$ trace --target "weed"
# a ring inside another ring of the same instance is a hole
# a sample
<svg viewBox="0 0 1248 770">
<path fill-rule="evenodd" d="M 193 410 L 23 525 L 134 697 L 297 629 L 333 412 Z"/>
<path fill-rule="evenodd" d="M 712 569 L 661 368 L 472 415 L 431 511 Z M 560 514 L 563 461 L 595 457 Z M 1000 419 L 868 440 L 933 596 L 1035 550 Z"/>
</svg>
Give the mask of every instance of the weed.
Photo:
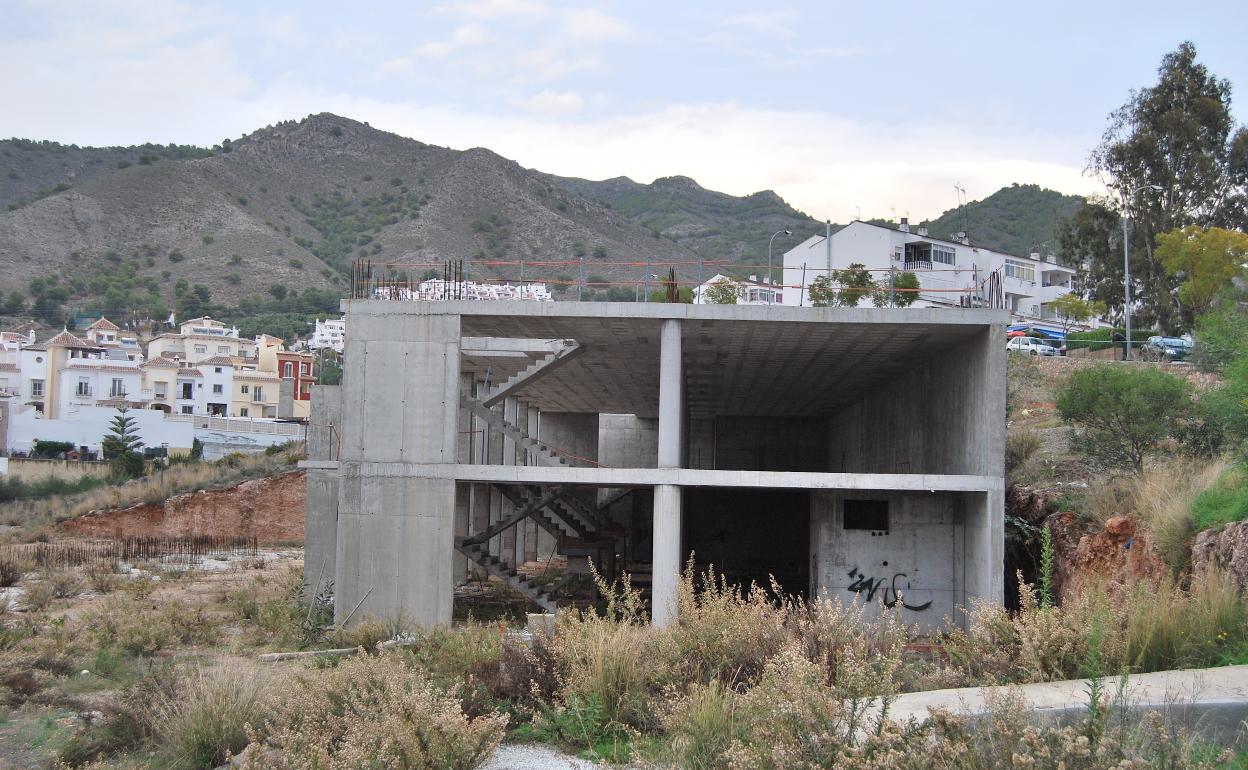
<svg viewBox="0 0 1248 770">
<path fill-rule="evenodd" d="M 1196 529 L 1203 530 L 1248 518 L 1248 471 L 1242 466 L 1235 466 L 1224 471 L 1211 486 L 1200 493 L 1192 503 L 1192 513 Z"/>
</svg>

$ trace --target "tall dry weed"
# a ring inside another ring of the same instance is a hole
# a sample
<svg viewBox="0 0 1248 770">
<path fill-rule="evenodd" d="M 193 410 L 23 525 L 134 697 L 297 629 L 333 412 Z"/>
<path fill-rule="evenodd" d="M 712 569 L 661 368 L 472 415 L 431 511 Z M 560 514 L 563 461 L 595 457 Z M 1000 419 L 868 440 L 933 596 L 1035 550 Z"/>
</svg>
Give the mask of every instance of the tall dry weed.
<svg viewBox="0 0 1248 770">
<path fill-rule="evenodd" d="M 169 755 L 168 767 L 186 770 L 211 770 L 242 751 L 249 743 L 248 726 L 260 723 L 263 718 L 267 679 L 259 670 L 198 670 L 183 679 L 184 686 L 171 696 L 166 696 L 157 706 L 160 739 Z"/>
<path fill-rule="evenodd" d="M 772 595 L 754 583 L 747 588 L 732 585 L 711 567 L 702 573 L 696 573 L 692 559 L 683 571 L 677 593 L 678 619 L 657 637 L 657 644 L 664 663 L 664 676 L 672 683 L 707 683 L 719 679 L 732 687 L 741 682 L 751 682 L 760 675 L 765 662 L 781 648 L 788 635 L 785 628 L 785 613 L 774 597 L 780 590 L 774 586 Z"/>
<path fill-rule="evenodd" d="M 1175 577 L 1181 574 L 1190 566 L 1191 546 L 1196 529 L 1191 506 L 1201 492 L 1213 485 L 1229 467 L 1229 463 L 1221 458 L 1212 460 L 1180 459 L 1151 469 L 1141 478 L 1135 481 L 1130 496 L 1130 509 L 1152 533 L 1157 549 Z"/>
<path fill-rule="evenodd" d="M 242 767 L 251 770 L 300 770 L 313 767 L 328 770 L 352 770 L 363 767 L 462 770 L 477 766 L 501 741 L 508 720 L 504 714 L 469 718 L 463 713 L 459 701 L 432 683 L 421 670 L 406 665 L 400 655 L 385 654 L 350 658 L 334 668 L 317 671 L 305 671 L 292 678 L 270 698 L 263 727 L 252 731 L 252 742 L 244 754 Z"/>
</svg>

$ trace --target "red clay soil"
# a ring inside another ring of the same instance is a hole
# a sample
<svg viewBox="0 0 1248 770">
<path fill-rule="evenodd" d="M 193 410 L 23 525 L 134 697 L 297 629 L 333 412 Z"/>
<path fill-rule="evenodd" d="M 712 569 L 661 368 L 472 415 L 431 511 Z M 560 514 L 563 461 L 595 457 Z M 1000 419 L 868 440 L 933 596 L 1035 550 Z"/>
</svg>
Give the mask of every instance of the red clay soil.
<svg viewBox="0 0 1248 770">
<path fill-rule="evenodd" d="M 1106 521 L 1101 531 L 1082 535 L 1070 563 L 1071 580 L 1065 588 L 1078 592 L 1094 581 L 1105 580 L 1111 587 L 1128 586 L 1141 581 L 1157 583 L 1167 575 L 1168 569 L 1154 547 L 1152 533 L 1128 516 L 1115 516 Z"/>
<path fill-rule="evenodd" d="M 219 537 L 254 537 L 262 544 L 301 544 L 304 540 L 306 482 L 303 470 L 276 476 L 246 481 L 223 490 L 203 490 L 170 498 L 162 503 L 145 503 L 122 509 L 94 512 L 61 524 L 58 529 L 68 534 L 105 537 L 175 537 L 195 535 L 207 535 Z"/>
</svg>

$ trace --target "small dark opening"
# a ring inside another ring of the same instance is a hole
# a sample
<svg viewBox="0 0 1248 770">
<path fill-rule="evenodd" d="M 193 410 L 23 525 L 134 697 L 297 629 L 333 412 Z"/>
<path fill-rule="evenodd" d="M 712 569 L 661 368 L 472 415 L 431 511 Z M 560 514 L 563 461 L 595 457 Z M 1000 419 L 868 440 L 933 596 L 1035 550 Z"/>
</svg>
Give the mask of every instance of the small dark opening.
<svg viewBox="0 0 1248 770">
<path fill-rule="evenodd" d="M 889 531 L 888 513 L 888 501 L 881 500 L 845 499 L 844 504 L 843 529 L 850 530 Z"/>
</svg>

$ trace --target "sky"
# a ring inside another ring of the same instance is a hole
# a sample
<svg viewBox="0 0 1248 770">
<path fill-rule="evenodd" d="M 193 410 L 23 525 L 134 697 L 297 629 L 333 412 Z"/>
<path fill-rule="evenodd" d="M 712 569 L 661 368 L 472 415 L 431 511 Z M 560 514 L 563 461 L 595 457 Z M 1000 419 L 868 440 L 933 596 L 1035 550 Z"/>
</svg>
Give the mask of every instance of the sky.
<svg viewBox="0 0 1248 770">
<path fill-rule="evenodd" d="M 1161 57 L 1187 39 L 1196 43 L 1200 61 L 1235 87 L 1248 85 L 1248 56 L 1241 45 L 1248 7 L 1239 2 L 919 2 L 739 2 L 504 0 L 409 2 L 82 0 L 0 0 L 0 135 L 100 146 L 149 142 L 212 145 L 279 121 L 328 111 L 433 144 L 463 149 L 480 145 L 541 171 L 584 178 L 690 176 L 706 187 L 740 195 L 769 188 L 817 219 L 888 217 L 932 218 L 958 204 L 957 185 L 974 201 L 1016 181 L 1081 194 L 1104 192 L 1101 183 L 1083 170 L 1113 111 L 1136 89 L 1154 84 Z"/>
</svg>

